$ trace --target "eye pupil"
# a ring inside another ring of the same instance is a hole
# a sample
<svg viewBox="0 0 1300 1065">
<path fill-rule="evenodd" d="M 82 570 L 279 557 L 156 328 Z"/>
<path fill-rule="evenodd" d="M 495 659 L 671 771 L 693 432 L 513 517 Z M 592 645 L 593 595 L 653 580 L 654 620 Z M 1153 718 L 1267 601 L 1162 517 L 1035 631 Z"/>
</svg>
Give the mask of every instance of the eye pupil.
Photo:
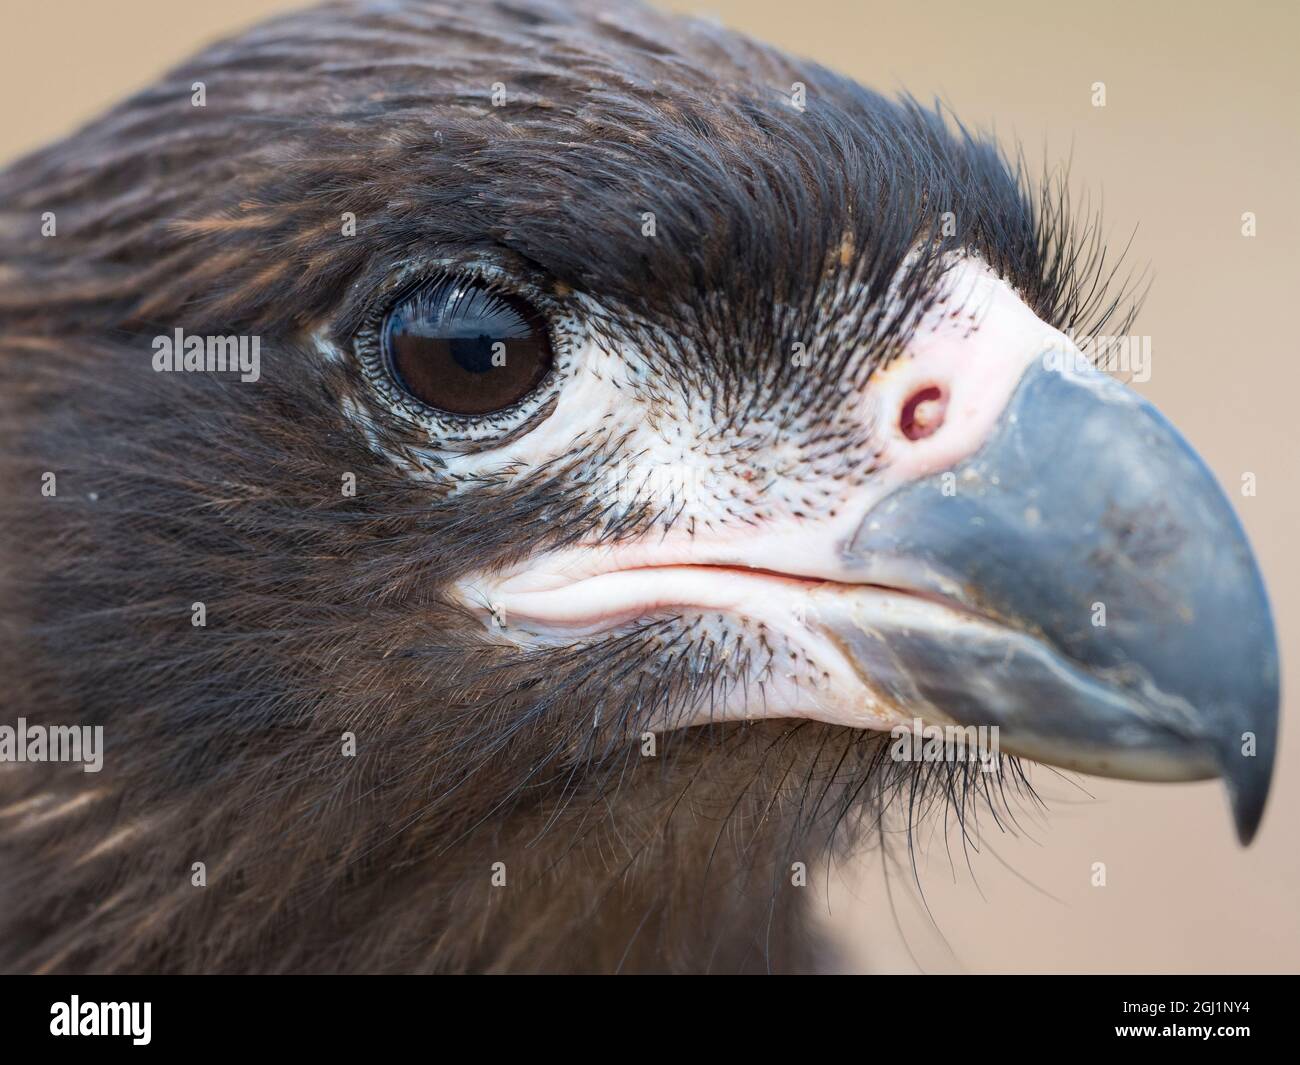
<svg viewBox="0 0 1300 1065">
<path fill-rule="evenodd" d="M 493 341 L 489 336 L 482 335 L 473 339 L 454 339 L 449 342 L 451 356 L 460 367 L 469 373 L 484 373 L 490 371 L 493 367 L 492 361 Z"/>
<path fill-rule="evenodd" d="M 388 312 L 381 335 L 389 372 L 401 388 L 423 404 L 447 413 L 472 416 L 498 412 L 519 403 L 543 381 L 553 362 L 548 328 L 542 316 L 526 301 L 476 281 L 444 279 L 422 287 L 404 297 Z"/>
</svg>

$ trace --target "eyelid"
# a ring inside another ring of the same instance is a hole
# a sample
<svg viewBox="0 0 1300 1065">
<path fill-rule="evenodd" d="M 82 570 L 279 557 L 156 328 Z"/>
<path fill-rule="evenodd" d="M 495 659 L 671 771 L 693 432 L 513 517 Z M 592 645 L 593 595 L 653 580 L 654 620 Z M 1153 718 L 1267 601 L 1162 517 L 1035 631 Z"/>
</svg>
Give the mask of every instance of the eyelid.
<svg viewBox="0 0 1300 1065">
<path fill-rule="evenodd" d="M 558 393 L 552 392 L 525 420 L 502 434 L 489 439 L 444 441 L 440 448 L 446 452 L 458 454 L 474 454 L 506 446 L 521 438 L 534 430 L 552 414 L 558 405 L 559 399 Z"/>
</svg>

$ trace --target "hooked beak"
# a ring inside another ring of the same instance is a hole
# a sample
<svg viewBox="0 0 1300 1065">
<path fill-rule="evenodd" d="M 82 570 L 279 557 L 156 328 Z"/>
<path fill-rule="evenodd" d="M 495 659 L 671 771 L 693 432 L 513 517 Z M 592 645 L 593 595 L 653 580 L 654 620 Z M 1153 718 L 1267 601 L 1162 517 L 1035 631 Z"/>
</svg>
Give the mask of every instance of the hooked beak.
<svg viewBox="0 0 1300 1065">
<path fill-rule="evenodd" d="M 1225 779 L 1243 844 L 1257 831 L 1267 796 L 1276 743 L 1279 685 L 1277 642 L 1260 572 L 1232 507 L 1208 470 L 1170 423 L 1137 393 L 1091 368 L 1070 341 L 1044 324 L 1004 282 L 974 261 L 954 270 L 953 296 L 896 362 L 876 372 L 850 409 L 871 431 L 879 473 L 826 485 L 855 484 L 826 517 L 792 512 L 739 526 L 706 512 L 719 533 L 651 536 L 619 546 L 581 545 L 526 563 L 520 572 L 473 577 L 462 584 L 461 597 L 506 636 L 521 641 L 569 639 L 663 613 L 737 617 L 780 639 L 786 659 L 815 663 L 815 670 L 772 669 L 760 677 L 761 700 L 740 685 L 689 720 L 663 723 L 672 728 L 721 718 L 796 717 L 882 730 L 916 718 L 937 726 L 996 726 L 997 745 L 1006 751 L 1083 772 L 1142 780 Z M 1079 357 L 1054 366 L 1050 354 L 1068 351 Z"/>
<path fill-rule="evenodd" d="M 903 486 L 874 506 L 844 549 L 844 563 L 860 582 L 913 593 L 919 598 L 900 618 L 896 603 L 870 597 L 844 597 L 820 609 L 820 619 L 871 683 L 926 720 L 998 727 L 1002 748 L 1048 763 L 1105 776 L 1168 781 L 1224 777 L 1243 844 L 1255 835 L 1267 797 L 1276 739 L 1279 687 L 1276 639 L 1261 575 L 1234 511 L 1206 467 L 1166 419 L 1133 391 L 1094 370 L 1057 371 L 1036 362 L 1024 373 L 996 429 L 979 450 L 950 469 Z"/>
</svg>

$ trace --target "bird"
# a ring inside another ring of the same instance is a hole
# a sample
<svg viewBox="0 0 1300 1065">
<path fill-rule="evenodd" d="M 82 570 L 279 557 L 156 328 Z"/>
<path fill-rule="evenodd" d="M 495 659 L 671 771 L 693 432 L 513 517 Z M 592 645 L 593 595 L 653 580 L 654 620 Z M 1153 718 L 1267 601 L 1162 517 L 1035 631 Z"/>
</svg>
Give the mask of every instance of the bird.
<svg viewBox="0 0 1300 1065">
<path fill-rule="evenodd" d="M 1243 843 L 1259 826 L 1271 774 L 1278 713 L 1278 652 L 1263 578 L 1230 503 L 1196 453 L 1152 405 L 1085 357 L 1086 338 L 1127 335 L 1142 294 L 1057 171 L 1042 174 L 940 105 L 881 93 L 720 25 L 626 0 L 342 0 L 266 22 L 202 51 L 79 130 L 0 171 L 0 669 L 7 727 L 103 729 L 99 766 L 12 756 L 0 763 L 0 967 L 21 972 L 818 972 L 845 964 L 816 921 L 809 869 L 862 848 L 910 846 L 924 818 L 972 838 L 1034 798 L 1033 764 L 1146 781 L 1224 778 Z"/>
</svg>

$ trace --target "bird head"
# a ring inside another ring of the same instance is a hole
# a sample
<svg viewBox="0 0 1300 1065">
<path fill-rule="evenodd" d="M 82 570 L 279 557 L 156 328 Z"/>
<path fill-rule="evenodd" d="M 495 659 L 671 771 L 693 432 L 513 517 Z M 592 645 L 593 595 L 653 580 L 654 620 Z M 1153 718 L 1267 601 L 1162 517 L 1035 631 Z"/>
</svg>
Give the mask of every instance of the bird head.
<svg viewBox="0 0 1300 1065">
<path fill-rule="evenodd" d="M 471 859 L 583 838 L 583 820 L 663 842 L 697 803 L 802 826 L 888 805 L 934 769 L 887 753 L 898 728 L 992 729 L 997 754 L 1135 780 L 1226 779 L 1243 841 L 1255 832 L 1269 784 L 1278 706 L 1277 649 L 1260 572 L 1227 499 L 1194 451 L 1147 401 L 1085 358 L 1086 338 L 1129 327 L 1097 229 L 1074 219 L 1060 182 L 1032 189 L 1020 165 L 937 109 L 885 96 L 714 25 L 659 14 L 638 4 L 341 3 L 273 22 L 209 49 L 72 137 L 18 162 L 1 177 L 6 461 L 5 684 L 28 719 L 104 724 L 103 777 L 26 775 L 20 855 L 68 901 L 99 900 L 58 928 L 29 905 L 14 956 L 40 966 L 162 964 L 161 930 L 200 929 L 206 957 L 249 966 L 257 935 L 306 965 L 301 915 L 318 906 L 313 963 L 342 965 L 343 930 L 364 928 L 377 958 L 452 965 L 413 930 L 437 908 L 445 929 Z M 225 877 L 224 905 L 173 878 L 199 858 Z M 454 885 L 436 907 L 427 892 L 430 862 Z M 37 497 L 43 472 L 57 475 L 57 495 Z"/>
</svg>

